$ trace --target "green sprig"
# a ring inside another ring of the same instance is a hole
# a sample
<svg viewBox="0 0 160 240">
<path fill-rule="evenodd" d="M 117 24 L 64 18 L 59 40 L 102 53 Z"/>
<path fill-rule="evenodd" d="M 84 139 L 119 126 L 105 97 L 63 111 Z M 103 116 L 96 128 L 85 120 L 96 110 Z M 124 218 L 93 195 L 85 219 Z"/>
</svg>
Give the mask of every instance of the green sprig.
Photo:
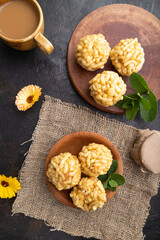
<svg viewBox="0 0 160 240">
<path fill-rule="evenodd" d="M 102 182 L 105 189 L 107 188 L 111 191 L 113 192 L 115 191 L 117 186 L 120 186 L 124 184 L 125 182 L 125 180 L 123 176 L 119 174 L 115 174 L 116 171 L 118 167 L 118 164 L 116 160 L 113 160 L 112 164 L 109 170 L 106 174 L 102 175 L 101 175 L 97 178 Z"/>
<path fill-rule="evenodd" d="M 141 75 L 140 75 L 136 73 L 132 73 L 130 76 L 130 83 L 132 87 L 136 92 L 127 96 L 123 95 L 123 100 L 121 100 L 115 105 L 119 108 L 125 109 L 126 111 L 126 116 L 127 120 L 133 120 L 137 114 L 140 109 L 140 114 L 144 121 L 149 122 L 153 121 L 155 118 L 157 114 L 157 110 L 158 108 L 156 98 L 152 91 L 149 88 L 146 82 Z"/>
</svg>

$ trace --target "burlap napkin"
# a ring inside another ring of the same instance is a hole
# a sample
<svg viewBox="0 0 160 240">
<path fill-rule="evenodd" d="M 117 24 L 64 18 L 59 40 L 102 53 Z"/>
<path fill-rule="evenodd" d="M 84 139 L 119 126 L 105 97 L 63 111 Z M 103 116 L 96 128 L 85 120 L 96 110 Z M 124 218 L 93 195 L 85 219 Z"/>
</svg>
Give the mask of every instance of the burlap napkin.
<svg viewBox="0 0 160 240">
<path fill-rule="evenodd" d="M 12 213 L 23 213 L 28 216 L 38 219 L 43 219 L 53 228 L 63 231 L 76 236 L 83 236 L 88 238 L 92 237 L 107 240 L 135 240 L 143 239 L 143 235 L 142 231 L 145 220 L 149 212 L 150 198 L 157 193 L 159 182 L 159 176 L 151 173 L 146 174 L 142 174 L 138 166 L 130 159 L 129 151 L 136 139 L 137 129 L 123 124 L 114 120 L 111 120 L 91 111 L 87 108 L 77 107 L 71 104 L 64 103 L 59 100 L 46 96 L 45 101 L 42 106 L 38 123 L 33 134 L 33 142 L 30 147 L 29 152 L 25 160 L 25 163 L 21 170 L 20 179 L 22 189 L 18 194 L 12 208 Z M 123 160 L 124 170 L 124 175 L 126 179 L 126 184 L 119 189 L 113 198 L 100 209 L 95 212 L 91 212 L 87 213 L 81 210 L 73 209 L 65 206 L 58 201 L 50 192 L 46 184 L 44 176 L 44 170 L 45 160 L 50 150 L 55 143 L 64 136 L 75 131 L 85 131 L 85 130 L 99 133 L 111 140 L 118 149 Z"/>
</svg>

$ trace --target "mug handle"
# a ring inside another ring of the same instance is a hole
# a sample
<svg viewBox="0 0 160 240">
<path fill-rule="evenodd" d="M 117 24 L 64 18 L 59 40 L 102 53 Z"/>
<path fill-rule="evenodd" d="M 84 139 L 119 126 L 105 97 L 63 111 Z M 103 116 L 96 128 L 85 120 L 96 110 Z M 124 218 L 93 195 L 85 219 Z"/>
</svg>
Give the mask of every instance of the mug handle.
<svg viewBox="0 0 160 240">
<path fill-rule="evenodd" d="M 48 55 L 51 54 L 54 49 L 54 48 L 50 41 L 46 38 L 40 33 L 39 33 L 34 37 L 34 41 L 37 46 L 45 53 Z"/>
</svg>

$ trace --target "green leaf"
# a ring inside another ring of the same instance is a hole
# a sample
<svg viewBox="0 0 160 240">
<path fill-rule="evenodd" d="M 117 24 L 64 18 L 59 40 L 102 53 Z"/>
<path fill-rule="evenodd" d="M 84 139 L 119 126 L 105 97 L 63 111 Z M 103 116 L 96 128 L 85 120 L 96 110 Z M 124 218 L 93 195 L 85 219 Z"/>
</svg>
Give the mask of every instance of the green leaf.
<svg viewBox="0 0 160 240">
<path fill-rule="evenodd" d="M 126 96 L 126 95 L 123 96 L 123 100 L 120 100 L 120 101 L 116 103 L 116 105 L 118 108 L 122 108 L 126 109 L 129 107 L 126 105 L 129 105 L 131 101 L 131 100 L 135 100 L 139 99 L 139 97 L 137 93 L 135 93 L 131 94 Z"/>
<path fill-rule="evenodd" d="M 125 102 L 122 106 L 123 109 L 129 109 L 131 106 L 131 101 L 126 101 L 128 102 Z"/>
<path fill-rule="evenodd" d="M 118 185 L 117 181 L 113 180 L 110 180 L 109 182 L 109 186 L 114 188 L 115 187 L 119 186 Z"/>
<path fill-rule="evenodd" d="M 138 93 L 134 93 L 129 95 L 125 95 L 123 96 L 127 99 L 133 100 L 137 100 L 139 98 Z"/>
<path fill-rule="evenodd" d="M 107 180 L 108 176 L 108 174 L 103 174 L 105 175 L 99 175 L 98 178 L 101 182 L 105 182 Z"/>
<path fill-rule="evenodd" d="M 116 191 L 116 187 L 112 187 L 108 185 L 108 189 L 113 192 Z"/>
<path fill-rule="evenodd" d="M 113 174 L 117 169 L 118 168 L 118 164 L 117 160 L 113 160 L 112 164 L 109 170 L 108 171 L 109 174 Z"/>
<path fill-rule="evenodd" d="M 122 175 L 118 174 L 113 174 L 112 176 L 111 174 L 111 179 L 116 181 L 118 185 L 119 186 L 123 185 L 125 183 L 125 179 Z"/>
<path fill-rule="evenodd" d="M 136 115 L 139 109 L 139 102 L 137 99 L 136 101 L 132 101 L 132 107 L 128 108 L 126 111 L 126 116 L 128 121 L 129 121 L 135 118 Z"/>
<path fill-rule="evenodd" d="M 130 76 L 130 83 L 133 89 L 138 92 L 141 93 L 145 93 L 149 91 L 150 91 L 150 90 L 146 82 L 142 76 L 137 73 L 132 73 Z"/>
<path fill-rule="evenodd" d="M 105 189 L 108 188 L 109 184 L 108 183 L 110 179 L 110 176 L 105 183 L 104 182 L 103 186 Z"/>
<path fill-rule="evenodd" d="M 144 110 L 150 110 L 151 109 L 151 105 L 149 101 L 143 97 L 141 95 L 140 101 L 143 106 Z"/>
<path fill-rule="evenodd" d="M 123 98 L 123 100 L 121 100 L 116 103 L 116 107 L 118 107 L 118 108 L 122 108 L 123 104 L 126 102 L 126 99 L 125 98 Z M 123 96 L 124 97 L 124 96 Z"/>
<path fill-rule="evenodd" d="M 150 91 L 148 95 L 143 97 L 148 100 L 150 102 L 151 108 L 150 110 L 145 110 L 145 109 L 142 103 L 140 101 L 140 113 L 141 117 L 145 120 L 143 121 L 149 122 L 153 121 L 155 118 L 157 114 L 158 108 L 156 98 L 154 94 L 152 94 L 154 93 Z"/>
</svg>

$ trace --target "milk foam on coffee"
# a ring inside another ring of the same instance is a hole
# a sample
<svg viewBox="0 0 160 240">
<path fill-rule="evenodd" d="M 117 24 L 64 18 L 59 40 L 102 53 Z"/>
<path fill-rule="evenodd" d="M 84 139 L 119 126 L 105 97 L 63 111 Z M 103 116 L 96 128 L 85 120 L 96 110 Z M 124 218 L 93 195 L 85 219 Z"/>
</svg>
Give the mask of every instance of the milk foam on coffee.
<svg viewBox="0 0 160 240">
<path fill-rule="evenodd" d="M 0 8 L 0 33 L 4 35 L 6 37 L 13 39 L 20 39 L 25 38 L 31 35 L 36 29 L 38 25 L 39 21 L 39 17 L 38 13 L 31 3 L 28 2 L 23 0 L 13 0 L 3 4 Z"/>
</svg>

